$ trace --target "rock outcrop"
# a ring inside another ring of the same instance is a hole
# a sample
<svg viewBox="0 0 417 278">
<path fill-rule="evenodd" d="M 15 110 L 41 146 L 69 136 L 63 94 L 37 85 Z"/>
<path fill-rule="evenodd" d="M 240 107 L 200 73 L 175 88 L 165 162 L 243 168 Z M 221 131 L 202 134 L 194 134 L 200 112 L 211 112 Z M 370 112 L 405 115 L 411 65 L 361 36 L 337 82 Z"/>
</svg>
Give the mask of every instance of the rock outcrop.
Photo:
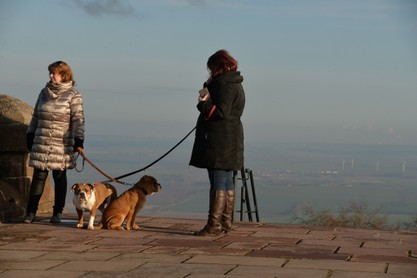
<svg viewBox="0 0 417 278">
<path fill-rule="evenodd" d="M 29 190 L 33 172 L 33 168 L 28 167 L 28 151 L 26 147 L 26 133 L 33 111 L 33 107 L 17 99 L 10 96 L 0 94 L 0 221 L 6 221 L 24 216 L 28 198 Z M 52 211 L 53 201 L 53 190 L 50 183 L 50 178 L 48 177 L 44 192 L 40 202 L 38 212 L 41 213 L 48 213 Z"/>
</svg>

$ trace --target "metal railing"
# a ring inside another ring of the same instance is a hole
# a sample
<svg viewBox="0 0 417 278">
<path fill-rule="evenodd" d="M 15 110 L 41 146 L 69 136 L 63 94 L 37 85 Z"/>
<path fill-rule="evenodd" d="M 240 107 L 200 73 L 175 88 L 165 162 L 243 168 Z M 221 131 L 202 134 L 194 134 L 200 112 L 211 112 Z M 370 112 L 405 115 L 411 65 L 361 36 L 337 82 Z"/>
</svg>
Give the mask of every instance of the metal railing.
<svg viewBox="0 0 417 278">
<path fill-rule="evenodd" d="M 256 222 L 260 222 L 259 217 L 258 207 L 256 195 L 254 182 L 253 173 L 251 169 L 242 167 L 241 171 L 235 171 L 234 174 L 235 196 L 237 196 L 238 186 L 238 181 L 242 181 L 242 185 L 240 189 L 240 210 L 235 211 L 240 213 L 240 221 L 243 221 L 244 213 L 247 213 L 248 221 L 253 223 L 252 213 L 255 213 L 256 218 Z M 250 197 L 251 199 L 251 196 L 254 207 L 252 210 Z M 251 187 L 251 193 L 249 193 L 248 185 Z"/>
</svg>

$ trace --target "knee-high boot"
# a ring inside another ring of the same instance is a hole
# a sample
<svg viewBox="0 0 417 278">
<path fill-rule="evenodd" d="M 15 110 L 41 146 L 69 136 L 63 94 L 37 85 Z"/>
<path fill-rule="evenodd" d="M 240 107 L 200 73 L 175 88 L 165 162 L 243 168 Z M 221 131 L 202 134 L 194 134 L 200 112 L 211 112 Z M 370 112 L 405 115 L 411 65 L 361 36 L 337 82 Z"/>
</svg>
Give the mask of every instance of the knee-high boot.
<svg viewBox="0 0 417 278">
<path fill-rule="evenodd" d="M 221 218 L 225 206 L 226 200 L 226 191 L 222 190 L 210 190 L 209 211 L 208 220 L 206 226 L 201 230 L 194 233 L 194 235 L 199 236 L 216 236 L 220 235 L 222 231 Z"/>
<path fill-rule="evenodd" d="M 234 190 L 227 190 L 226 193 L 226 200 L 224 209 L 221 218 L 222 230 L 226 233 L 230 232 L 232 229 L 232 216 L 234 211 L 235 201 L 235 194 Z"/>
</svg>

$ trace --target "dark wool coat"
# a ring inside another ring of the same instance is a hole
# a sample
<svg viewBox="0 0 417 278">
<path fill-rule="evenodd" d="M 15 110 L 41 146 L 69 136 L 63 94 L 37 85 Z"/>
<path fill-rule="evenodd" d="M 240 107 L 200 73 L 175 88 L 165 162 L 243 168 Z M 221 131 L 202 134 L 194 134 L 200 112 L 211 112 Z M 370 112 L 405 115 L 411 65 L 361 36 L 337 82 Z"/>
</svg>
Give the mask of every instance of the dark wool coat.
<svg viewBox="0 0 417 278">
<path fill-rule="evenodd" d="M 191 156 L 190 165 L 201 168 L 229 170 L 239 170 L 243 167 L 244 161 L 244 134 L 241 119 L 245 104 L 245 97 L 244 90 L 242 86 L 243 78 L 238 71 L 234 71 L 224 73 L 212 79 L 207 87 L 211 97 L 206 101 L 202 101 L 198 103 L 197 107 L 200 112 L 198 119 L 194 145 Z"/>
</svg>

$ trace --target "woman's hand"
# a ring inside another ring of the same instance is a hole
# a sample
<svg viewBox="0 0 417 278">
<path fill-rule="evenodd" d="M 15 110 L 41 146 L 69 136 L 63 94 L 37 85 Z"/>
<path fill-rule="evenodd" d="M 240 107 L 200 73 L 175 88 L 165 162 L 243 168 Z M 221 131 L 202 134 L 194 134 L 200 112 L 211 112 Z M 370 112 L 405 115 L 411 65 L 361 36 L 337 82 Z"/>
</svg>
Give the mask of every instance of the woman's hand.
<svg viewBox="0 0 417 278">
<path fill-rule="evenodd" d="M 84 140 L 79 138 L 74 138 L 74 142 L 73 149 L 74 152 L 82 152 L 84 148 L 83 146 Z"/>
<path fill-rule="evenodd" d="M 198 99 L 199 102 L 206 101 L 209 99 L 210 95 L 209 93 L 206 94 L 202 96 L 199 96 Z"/>
</svg>

